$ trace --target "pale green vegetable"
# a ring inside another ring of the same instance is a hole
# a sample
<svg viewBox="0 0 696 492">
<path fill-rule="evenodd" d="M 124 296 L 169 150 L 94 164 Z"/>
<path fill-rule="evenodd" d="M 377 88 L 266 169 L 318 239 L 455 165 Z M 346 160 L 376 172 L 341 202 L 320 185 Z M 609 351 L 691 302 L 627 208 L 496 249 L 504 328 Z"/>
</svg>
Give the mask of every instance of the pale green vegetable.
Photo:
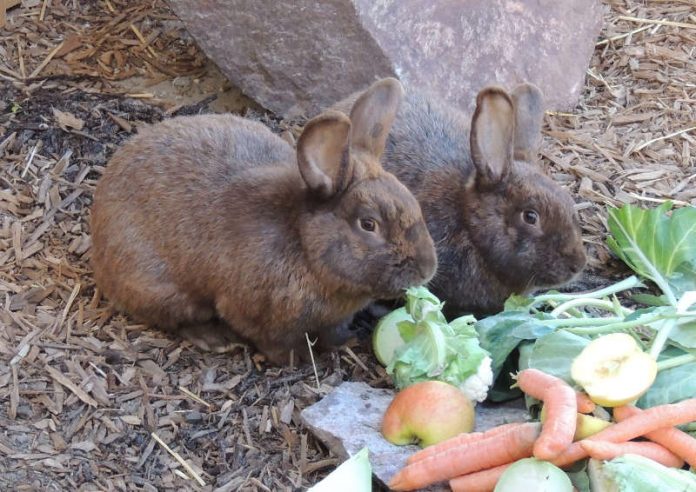
<svg viewBox="0 0 696 492">
<path fill-rule="evenodd" d="M 490 356 L 479 344 L 478 335 L 473 325 L 476 321 L 473 316 L 464 316 L 448 322 L 442 312 L 443 303 L 425 287 L 414 287 L 406 290 L 406 306 L 391 313 L 381 320 L 373 339 L 373 345 L 376 356 L 386 367 L 387 372 L 392 375 L 396 388 L 402 389 L 416 382 L 435 380 L 446 382 L 459 387 L 471 401 L 484 401 L 493 379 Z"/>
<path fill-rule="evenodd" d="M 604 461 L 593 459 L 589 459 L 588 462 L 587 470 L 590 482 L 590 488 L 592 492 L 619 492 L 616 482 L 609 477 L 604 470 Z"/>
<path fill-rule="evenodd" d="M 387 366 L 394 357 L 395 352 L 407 343 L 398 326 L 403 322 L 408 322 L 413 323 L 413 319 L 404 306 L 395 310 L 381 318 L 374 330 L 372 339 L 375 356 L 382 365 Z"/>
<path fill-rule="evenodd" d="M 590 460 L 588 468 L 592 492 L 648 492 L 663 491 L 696 492 L 696 475 L 688 471 L 666 467 L 650 459 L 637 455 L 628 454 L 603 463 L 596 460 Z"/>
<path fill-rule="evenodd" d="M 533 458 L 524 458 L 514 463 L 508 467 L 497 482 L 494 492 L 573 492 L 573 486 L 569 477 L 565 472 L 551 463 Z"/>
<path fill-rule="evenodd" d="M 368 448 L 366 446 L 336 468 L 336 469 L 314 486 L 308 489 L 308 492 L 371 492 L 372 488 L 372 470 L 369 458 Z"/>
<path fill-rule="evenodd" d="M 653 281 L 662 292 L 665 301 L 676 313 L 683 315 L 695 303 L 696 279 L 696 207 L 684 207 L 672 211 L 672 204 L 668 202 L 656 208 L 647 210 L 629 206 L 609 210 L 608 224 L 611 234 L 607 241 L 610 248 L 638 274 Z M 678 327 L 677 319 L 667 318 L 659 325 L 659 329 L 651 347 L 651 354 L 656 359 L 670 339 L 691 349 L 696 342 L 696 326 L 693 322 L 684 327 Z"/>
<path fill-rule="evenodd" d="M 611 235 L 607 240 L 609 247 L 637 273 L 643 277 L 651 279 L 660 289 L 664 295 L 668 304 L 676 306 L 678 298 L 688 291 L 696 289 L 696 207 L 685 207 L 672 210 L 672 204 L 668 202 L 655 208 L 647 209 L 626 205 L 621 208 L 609 208 L 608 224 Z"/>
</svg>

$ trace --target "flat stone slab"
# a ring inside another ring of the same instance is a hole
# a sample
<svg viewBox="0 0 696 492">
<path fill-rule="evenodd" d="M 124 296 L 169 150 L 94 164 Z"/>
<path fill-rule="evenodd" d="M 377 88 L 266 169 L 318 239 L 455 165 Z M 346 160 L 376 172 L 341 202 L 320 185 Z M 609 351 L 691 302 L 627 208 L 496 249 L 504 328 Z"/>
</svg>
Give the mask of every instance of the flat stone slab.
<svg viewBox="0 0 696 492">
<path fill-rule="evenodd" d="M 416 446 L 395 446 L 381 436 L 380 427 L 382 418 L 395 393 L 391 390 L 373 388 L 363 382 L 344 382 L 320 401 L 302 411 L 301 416 L 303 422 L 315 436 L 328 446 L 331 451 L 344 461 L 367 445 L 375 477 L 383 483 L 388 483 L 392 476 L 403 467 L 408 456 L 420 449 Z M 475 431 L 483 431 L 505 423 L 526 421 L 528 416 L 522 398 L 502 404 L 479 404 L 476 408 Z M 438 486 L 427 489 L 431 491 L 450 490 L 444 486 Z"/>
<path fill-rule="evenodd" d="M 602 23 L 603 8 L 600 0 L 439 0 L 289 0 L 259 1 L 225 0 L 167 0 L 172 8 L 207 55 L 236 86 L 263 106 L 284 117 L 301 115 L 311 116 L 381 77 L 397 76 L 405 85 L 432 92 L 467 111 L 472 111 L 476 94 L 484 85 L 497 84 L 510 88 L 521 81 L 533 82 L 544 92 L 547 109 L 567 110 L 575 105 L 584 85 L 585 75 Z"/>
</svg>

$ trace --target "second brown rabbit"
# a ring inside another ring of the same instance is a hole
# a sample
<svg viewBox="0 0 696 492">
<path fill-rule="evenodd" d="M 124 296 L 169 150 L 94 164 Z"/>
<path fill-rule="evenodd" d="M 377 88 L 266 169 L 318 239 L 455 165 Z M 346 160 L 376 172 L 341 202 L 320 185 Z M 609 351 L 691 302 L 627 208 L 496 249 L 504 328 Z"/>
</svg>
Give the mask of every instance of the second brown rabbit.
<svg viewBox="0 0 696 492">
<path fill-rule="evenodd" d="M 408 89 L 387 141 L 383 162 L 385 169 L 398 177 L 417 197 L 438 251 L 438 272 L 428 287 L 444 301 L 446 312 L 451 315 L 469 312 L 479 315 L 500 311 L 507 297 L 514 293 L 522 294 L 538 288 L 558 286 L 569 281 L 583 269 L 586 258 L 572 196 L 544 173 L 538 161 L 543 116 L 542 93 L 532 84 L 521 84 L 509 94 L 500 87 L 486 87 L 478 94 L 475 114 L 468 116 L 432 95 Z M 334 106 L 344 111 L 357 96 L 353 95 Z"/>
<path fill-rule="evenodd" d="M 394 176 L 384 171 L 378 161 L 403 94 L 401 86 L 394 78 L 375 83 L 353 106 L 349 116 L 329 111 L 309 121 L 298 141 L 297 152 L 261 124 L 229 115 L 178 117 L 144 129 L 115 153 L 97 187 L 92 211 L 93 265 L 97 286 L 114 304 L 145 323 L 175 331 L 204 349 L 222 351 L 239 335 L 255 344 L 272 362 L 287 363 L 290 351 L 302 356 L 306 349 L 305 333 L 321 338 L 326 331 L 349 321 L 354 314 L 376 298 L 400 296 L 404 288 L 429 281 L 437 266 L 434 246 L 415 198 Z"/>
</svg>

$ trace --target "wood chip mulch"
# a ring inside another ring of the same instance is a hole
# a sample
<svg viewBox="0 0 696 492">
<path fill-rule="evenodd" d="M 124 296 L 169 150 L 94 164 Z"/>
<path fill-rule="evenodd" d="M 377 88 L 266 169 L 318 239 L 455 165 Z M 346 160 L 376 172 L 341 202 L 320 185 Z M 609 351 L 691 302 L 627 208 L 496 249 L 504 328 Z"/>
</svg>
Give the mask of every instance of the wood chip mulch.
<svg viewBox="0 0 696 492">
<path fill-rule="evenodd" d="M 208 111 L 207 100 L 184 106 L 150 97 L 147 85 L 183 77 L 204 77 L 207 61 L 162 0 L 27 0 L 9 13 L 8 24 L 0 33 L 0 326 L 0 490 L 301 490 L 321 479 L 338 461 L 299 423 L 299 412 L 345 380 L 361 380 L 375 386 L 389 386 L 389 379 L 375 361 L 364 338 L 332 354 L 321 356 L 314 367 L 273 369 L 245 346 L 229 355 L 208 355 L 114 313 L 95 289 L 90 270 L 89 207 L 94 186 L 115 147 L 143 124 L 174 115 Z M 581 101 L 574 111 L 547 115 L 543 153 L 551 174 L 577 196 L 591 258 L 587 274 L 599 283 L 624 274 L 603 245 L 607 204 L 638 203 L 649 205 L 665 199 L 696 205 L 696 6 L 692 0 L 651 1 L 607 1 L 606 22 L 592 60 Z M 248 111 L 280 132 L 297 128 L 270 115 Z M 145 80 L 139 91 L 126 91 L 117 82 L 135 77 Z"/>
</svg>

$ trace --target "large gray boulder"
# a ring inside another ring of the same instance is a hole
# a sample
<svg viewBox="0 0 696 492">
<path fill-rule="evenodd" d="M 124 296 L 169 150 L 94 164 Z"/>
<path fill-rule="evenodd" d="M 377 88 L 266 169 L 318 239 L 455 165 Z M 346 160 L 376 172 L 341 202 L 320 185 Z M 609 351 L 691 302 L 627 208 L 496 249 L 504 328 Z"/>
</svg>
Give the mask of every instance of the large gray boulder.
<svg viewBox="0 0 696 492">
<path fill-rule="evenodd" d="M 476 93 L 487 84 L 498 84 L 509 87 L 522 81 L 533 82 L 543 90 L 548 109 L 566 110 L 575 105 L 584 84 L 585 73 L 602 23 L 601 0 L 320 0 L 168 0 L 171 6 L 204 51 L 233 83 L 263 106 L 282 116 L 310 116 L 380 77 L 395 76 L 405 83 L 431 91 L 466 110 L 471 110 Z"/>
</svg>

